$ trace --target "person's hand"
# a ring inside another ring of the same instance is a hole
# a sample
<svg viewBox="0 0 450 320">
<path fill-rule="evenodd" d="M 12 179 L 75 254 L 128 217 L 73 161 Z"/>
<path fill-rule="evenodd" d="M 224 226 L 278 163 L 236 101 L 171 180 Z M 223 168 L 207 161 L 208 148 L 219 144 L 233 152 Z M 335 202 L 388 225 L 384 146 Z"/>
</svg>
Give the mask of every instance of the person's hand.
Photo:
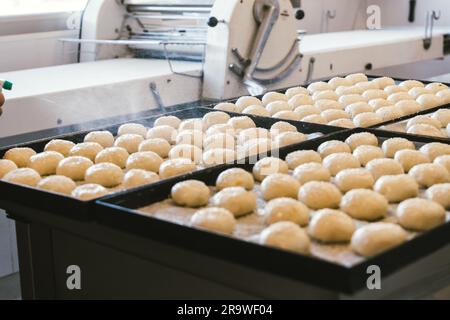
<svg viewBox="0 0 450 320">
<path fill-rule="evenodd" d="M 4 104 L 5 100 L 4 96 L 0 91 L 0 117 L 2 114 L 2 105 Z"/>
</svg>

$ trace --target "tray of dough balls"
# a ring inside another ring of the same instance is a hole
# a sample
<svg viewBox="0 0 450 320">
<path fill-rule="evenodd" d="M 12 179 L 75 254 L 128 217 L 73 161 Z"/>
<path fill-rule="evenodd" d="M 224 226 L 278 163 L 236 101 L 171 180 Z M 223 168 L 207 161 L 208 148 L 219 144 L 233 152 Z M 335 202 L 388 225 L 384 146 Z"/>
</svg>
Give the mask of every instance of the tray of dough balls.
<svg viewBox="0 0 450 320">
<path fill-rule="evenodd" d="M 229 102 L 215 105 L 215 109 L 287 120 L 285 119 L 348 128 L 363 127 L 371 127 L 388 123 L 406 116 L 414 114 L 420 114 L 428 110 L 450 103 L 450 89 L 446 84 L 425 82 L 410 80 L 399 81 L 389 77 L 369 78 L 364 74 L 359 73 L 349 75 L 345 77 L 335 77 L 326 82 L 322 81 L 313 82 L 306 87 L 293 87 L 281 92 L 269 92 L 260 97 L 243 96 L 238 99 L 233 103 Z"/>
<path fill-rule="evenodd" d="M 193 108 L 174 112 L 163 116 L 142 119 L 133 123 L 127 123 L 91 132 L 85 132 L 32 142 L 18 146 L 7 147 L 0 151 L 0 199 L 21 203 L 27 203 L 36 208 L 42 206 L 53 211 L 58 210 L 79 217 L 82 213 L 72 213 L 78 209 L 87 207 L 90 201 L 105 195 L 148 184 L 212 166 L 234 161 L 239 158 L 311 139 L 336 131 L 326 126 L 292 124 L 271 119 L 235 114 L 203 108 Z M 73 210 L 69 210 L 65 201 L 76 202 L 78 206 Z M 47 199 L 59 198 L 58 203 L 44 201 L 41 196 L 44 192 Z"/>
<path fill-rule="evenodd" d="M 279 157 L 265 157 L 252 164 L 230 164 L 194 174 L 187 179 L 177 179 L 153 188 L 147 188 L 99 201 L 99 221 L 120 228 L 127 226 L 130 231 L 211 255 L 333 289 L 352 290 L 365 285 L 366 267 L 371 264 L 378 264 L 385 275 L 428 254 L 449 242 L 450 238 L 450 163 L 450 146 L 425 137 L 412 138 L 405 135 L 371 129 L 356 128 L 349 131 L 337 133 L 295 146 L 289 146 L 280 150 Z"/>
</svg>

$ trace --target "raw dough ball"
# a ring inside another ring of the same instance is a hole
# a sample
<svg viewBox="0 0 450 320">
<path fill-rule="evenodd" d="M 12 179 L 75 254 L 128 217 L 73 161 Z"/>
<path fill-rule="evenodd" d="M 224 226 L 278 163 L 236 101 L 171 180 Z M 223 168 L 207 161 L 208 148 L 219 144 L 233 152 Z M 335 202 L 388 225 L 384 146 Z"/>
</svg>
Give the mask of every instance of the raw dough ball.
<svg viewBox="0 0 450 320">
<path fill-rule="evenodd" d="M 111 147 L 114 143 L 114 137 L 111 132 L 107 131 L 95 131 L 88 133 L 84 138 L 84 142 L 95 142 L 99 144 L 104 148 Z"/>
<path fill-rule="evenodd" d="M 171 147 L 169 142 L 167 140 L 160 138 L 154 138 L 152 139 L 148 139 L 143 141 L 139 144 L 138 151 L 140 152 L 151 151 L 157 153 L 160 157 L 165 158 L 168 156 Z"/>
<path fill-rule="evenodd" d="M 162 163 L 159 168 L 159 174 L 162 179 L 167 179 L 171 177 L 180 175 L 188 173 L 193 171 L 197 169 L 196 164 L 189 159 L 183 158 L 173 159 L 167 160 Z"/>
<path fill-rule="evenodd" d="M 238 112 L 237 110 L 237 106 L 235 104 L 231 103 L 219 103 L 213 108 L 216 110 L 224 111 L 229 112 Z"/>
<path fill-rule="evenodd" d="M 341 77 L 334 77 L 328 81 L 328 83 L 334 91 L 337 88 L 341 86 L 346 87 L 354 85 L 352 84 L 354 83 L 349 80 Z"/>
<path fill-rule="evenodd" d="M 306 140 L 306 136 L 302 133 L 298 132 L 284 132 L 282 133 L 277 135 L 273 140 L 276 147 L 279 148 L 290 145 L 302 142 Z"/>
<path fill-rule="evenodd" d="M 389 77 L 381 77 L 379 78 L 374 79 L 371 81 L 379 86 L 379 88 L 383 89 L 388 86 L 393 85 L 395 85 L 395 80 Z"/>
<path fill-rule="evenodd" d="M 425 86 L 426 89 L 428 89 L 434 93 L 436 93 L 443 90 L 448 89 L 450 88 L 446 85 L 441 83 L 436 82 L 434 83 L 430 83 Z"/>
<path fill-rule="evenodd" d="M 303 185 L 299 190 L 298 199 L 308 206 L 308 207 L 313 209 L 334 208 L 338 208 L 342 197 L 341 193 L 337 187 L 331 183 L 327 182 L 317 181 L 311 181 Z"/>
<path fill-rule="evenodd" d="M 10 160 L 14 162 L 19 168 L 26 167 L 28 164 L 29 160 L 32 156 L 36 155 L 36 153 L 33 149 L 26 147 L 17 147 L 9 150 L 5 152 L 3 159 Z"/>
<path fill-rule="evenodd" d="M 428 116 L 424 115 L 419 115 L 407 121 L 406 128 L 410 128 L 411 127 L 414 125 L 421 124 L 426 124 L 434 127 L 438 129 L 440 129 L 442 125 L 439 121 Z"/>
<path fill-rule="evenodd" d="M 241 112 L 247 107 L 253 105 L 262 105 L 262 103 L 258 98 L 250 96 L 242 96 L 244 97 L 240 97 L 236 102 L 236 112 Z"/>
<path fill-rule="evenodd" d="M 38 185 L 37 183 L 37 188 L 53 192 L 67 195 L 71 195 L 72 191 L 76 188 L 76 185 L 74 181 L 69 178 L 65 176 L 58 175 L 54 175 L 45 178 L 39 181 Z"/>
<path fill-rule="evenodd" d="M 99 152 L 95 158 L 95 163 L 103 163 L 107 162 L 115 164 L 121 168 L 125 168 L 127 159 L 128 159 L 129 155 L 129 154 L 126 149 L 119 147 L 111 147 L 103 150 Z"/>
<path fill-rule="evenodd" d="M 335 120 L 328 122 L 328 125 L 333 126 L 347 128 L 355 128 L 355 126 L 353 122 L 349 119 L 339 119 Z"/>
<path fill-rule="evenodd" d="M 302 203 L 296 200 L 291 198 L 284 197 L 282 198 L 277 198 L 269 201 L 264 208 L 264 215 L 266 223 L 270 225 L 276 223 L 280 221 L 289 221 L 297 224 L 301 226 L 307 225 L 309 221 L 309 209 Z"/>
<path fill-rule="evenodd" d="M 221 172 L 217 178 L 216 183 L 216 188 L 219 190 L 229 187 L 242 187 L 248 190 L 252 190 L 254 186 L 254 179 L 252 174 L 243 169 L 239 168 L 231 168 Z"/>
<path fill-rule="evenodd" d="M 235 228 L 236 222 L 235 218 L 231 212 L 223 208 L 217 208 L 211 207 L 196 211 L 190 220 L 190 226 L 194 227 L 207 230 L 225 234 L 232 234 Z"/>
<path fill-rule="evenodd" d="M 44 151 L 53 151 L 61 153 L 64 157 L 65 157 L 69 156 L 70 152 L 70 151 L 75 145 L 76 144 L 72 142 L 67 140 L 58 139 L 54 139 L 47 143 L 44 148 Z"/>
<path fill-rule="evenodd" d="M 324 167 L 319 163 L 312 162 L 308 163 L 302 164 L 296 167 L 293 173 L 293 177 L 298 180 L 300 184 L 304 184 L 310 181 L 326 181 L 326 182 L 330 181 L 331 177 L 329 170 Z"/>
<path fill-rule="evenodd" d="M 56 174 L 56 169 L 60 161 L 64 159 L 63 155 L 57 152 L 53 151 L 46 151 L 41 153 L 36 154 L 30 157 L 28 165 L 31 168 L 35 170 L 42 176 Z"/>
<path fill-rule="evenodd" d="M 72 196 L 81 200 L 85 200 L 85 201 L 94 199 L 102 197 L 108 194 L 108 190 L 102 186 L 97 184 L 87 184 L 76 187 L 72 192 Z"/>
<path fill-rule="evenodd" d="M 257 161 L 252 170 L 254 178 L 258 181 L 262 181 L 268 176 L 275 173 L 283 173 L 287 174 L 289 170 L 286 162 L 278 158 L 272 157 L 267 157 Z"/>
<path fill-rule="evenodd" d="M 401 86 L 397 85 L 391 85 L 384 88 L 385 93 L 386 92 L 390 95 L 396 93 L 402 93 L 400 92 L 406 93 L 410 90 L 406 87 Z"/>
<path fill-rule="evenodd" d="M 386 157 L 390 158 L 394 158 L 395 155 L 397 151 L 406 149 L 409 150 L 415 150 L 415 146 L 414 143 L 404 138 L 394 137 L 396 138 L 392 138 L 385 140 L 382 144 L 382 149 Z"/>
<path fill-rule="evenodd" d="M 190 119 L 187 119 L 182 121 L 179 126 L 178 131 L 179 132 L 181 132 L 185 130 L 196 130 L 203 131 L 203 120 L 199 118 L 194 118 Z"/>
<path fill-rule="evenodd" d="M 421 152 L 428 156 L 431 161 L 434 161 L 435 158 L 442 155 L 450 155 L 450 145 L 442 143 L 436 142 L 426 144 L 419 149 L 420 151 Z"/>
<path fill-rule="evenodd" d="M 0 162 L 0 179 L 9 172 L 14 170 L 18 168 L 16 164 L 13 161 L 5 159 L 1 159 Z"/>
<path fill-rule="evenodd" d="M 446 127 L 450 122 L 450 109 L 441 109 L 435 112 L 434 112 L 431 118 L 437 120 L 441 123 L 441 127 Z"/>
<path fill-rule="evenodd" d="M 340 205 L 341 210 L 345 212 L 355 219 L 372 221 L 378 219 L 385 217 L 387 215 L 388 207 L 388 202 L 386 198 L 382 195 L 374 191 L 366 189 L 354 189 L 347 192 L 342 198 Z"/>
<path fill-rule="evenodd" d="M 328 83 L 321 81 L 317 81 L 319 82 L 314 82 L 308 85 L 307 90 L 311 93 L 312 93 L 319 91 L 323 91 L 330 90 L 333 88 Z"/>
<path fill-rule="evenodd" d="M 314 106 L 321 110 L 322 112 L 326 110 L 344 110 L 344 106 L 340 103 L 334 100 L 326 99 L 323 99 L 315 101 Z"/>
<path fill-rule="evenodd" d="M 276 119 L 289 120 L 296 121 L 300 121 L 301 118 L 299 114 L 293 111 L 280 111 L 276 113 L 272 116 L 272 117 Z"/>
<path fill-rule="evenodd" d="M 416 99 L 421 95 L 426 94 L 431 94 L 435 93 L 431 90 L 423 87 L 416 87 L 409 90 L 408 93 Z"/>
<path fill-rule="evenodd" d="M 178 129 L 179 125 L 180 125 L 181 121 L 178 117 L 174 116 L 162 116 L 155 120 L 154 125 L 154 127 L 165 125 L 167 125 L 175 129 Z"/>
<path fill-rule="evenodd" d="M 292 222 L 288 221 L 281 221 L 271 225 L 262 231 L 260 237 L 260 244 L 282 249 L 298 253 L 307 254 L 309 253 L 310 241 L 308 236 L 306 232 L 296 224 Z"/>
<path fill-rule="evenodd" d="M 296 113 L 301 117 L 299 118 L 303 118 L 310 115 L 314 115 L 314 114 L 318 115 L 322 112 L 321 111 L 318 107 L 311 105 L 302 105 L 295 108 L 294 111 Z"/>
<path fill-rule="evenodd" d="M 443 104 L 447 104 L 450 103 L 450 89 L 444 89 L 446 90 L 442 90 L 436 93 L 436 97 L 437 95 L 441 100 Z"/>
<path fill-rule="evenodd" d="M 203 146 L 204 135 L 203 131 L 197 130 L 182 130 L 184 131 L 180 131 L 176 137 L 176 144 L 178 145 L 183 144 L 187 144 L 197 146 L 198 148 L 202 148 Z"/>
<path fill-rule="evenodd" d="M 310 115 L 301 119 L 302 122 L 305 122 L 317 124 L 326 124 L 327 122 L 322 116 L 318 115 Z"/>
<path fill-rule="evenodd" d="M 432 163 L 426 163 L 422 164 L 419 164 L 415 166 L 410 170 L 408 174 L 414 178 L 420 186 L 429 187 L 435 184 L 450 182 L 450 174 L 445 167 L 438 164 Z"/>
<path fill-rule="evenodd" d="M 239 117 L 232 117 L 227 123 L 232 126 L 235 130 L 240 130 L 250 128 L 254 128 L 257 126 L 256 125 L 252 119 L 250 117 L 246 116 L 241 116 Z"/>
<path fill-rule="evenodd" d="M 237 159 L 236 158 L 236 153 L 234 150 L 219 148 L 213 148 L 215 149 L 210 149 L 203 154 L 202 160 L 204 165 L 207 166 L 211 166 L 218 165 L 226 163 L 230 163 Z"/>
<path fill-rule="evenodd" d="M 345 153 L 334 153 L 328 156 L 323 159 L 323 163 L 324 167 L 328 169 L 332 176 L 336 176 L 339 172 L 345 169 L 352 168 L 359 168 L 361 165 L 359 161 L 356 157 L 351 154 L 343 152 Z"/>
<path fill-rule="evenodd" d="M 294 169 L 298 167 L 300 165 L 311 162 L 320 163 L 322 162 L 322 158 L 321 158 L 320 154 L 315 151 L 311 150 L 299 150 L 288 154 L 285 160 L 288 165 L 289 169 Z"/>
<path fill-rule="evenodd" d="M 374 190 L 381 194 L 385 196 L 390 203 L 400 202 L 400 201 L 417 196 L 419 192 L 419 186 L 415 180 L 415 179 L 405 174 L 401 175 L 390 175 L 384 176 L 378 179 L 375 184 Z"/>
<path fill-rule="evenodd" d="M 420 135 L 424 135 L 438 137 L 444 137 L 443 133 L 440 130 L 433 126 L 425 124 L 415 124 L 417 125 L 413 125 L 407 129 L 407 133 L 412 134 Z"/>
<path fill-rule="evenodd" d="M 123 135 L 118 137 L 115 142 L 114 145 L 116 147 L 120 147 L 126 149 L 129 154 L 133 153 L 138 152 L 139 148 L 139 145 L 144 141 L 144 137 L 143 139 L 142 136 L 135 134 L 125 134 Z M 149 133 L 151 129 L 150 128 Z M 160 128 L 162 127 L 157 127 Z"/>
<path fill-rule="evenodd" d="M 171 144 L 174 144 L 177 136 L 177 130 L 172 127 L 168 125 L 159 125 L 161 126 L 154 127 L 148 130 L 146 137 L 146 139 L 160 138 L 165 140 Z M 116 143 L 120 138 L 121 137 L 117 138 Z M 142 139 L 139 143 L 140 143 L 144 140 Z"/>
<path fill-rule="evenodd" d="M 359 87 L 353 85 L 351 86 L 340 86 L 335 89 L 335 93 L 336 92 L 338 96 L 351 95 L 355 95 L 353 94 L 359 95 L 363 93 L 363 89 Z"/>
<path fill-rule="evenodd" d="M 422 108 L 420 104 L 413 100 L 404 100 L 397 102 L 395 105 L 395 107 L 401 111 L 404 115 L 408 115 L 416 113 L 420 111 L 421 111 Z"/>
<path fill-rule="evenodd" d="M 400 118 L 404 116 L 403 112 L 399 109 L 395 107 L 391 106 L 392 107 L 383 107 L 377 110 L 376 113 L 382 120 L 384 122 Z"/>
<path fill-rule="evenodd" d="M 363 145 L 369 145 L 378 146 L 378 141 L 377 137 L 373 134 L 368 132 L 362 132 L 360 133 L 356 133 L 349 136 L 344 142 L 348 144 L 352 150 L 355 150 L 358 146 Z"/>
<path fill-rule="evenodd" d="M 75 181 L 79 181 L 84 180 L 85 174 L 87 169 L 95 164 L 89 159 L 84 157 L 78 156 L 71 156 L 60 161 L 58 165 L 56 170 L 56 174 L 65 176 Z"/>
<path fill-rule="evenodd" d="M 446 171 L 450 172 L 450 155 L 441 155 L 443 156 L 439 156 L 434 159 L 433 163 L 438 164 L 443 166 L 448 170 Z M 0 161 L 1 163 L 1 159 Z M 0 175 L 1 177 L 1 173 Z"/>
<path fill-rule="evenodd" d="M 368 224 L 356 230 L 351 239 L 351 247 L 353 251 L 362 256 L 367 257 L 373 256 L 401 244 L 407 240 L 407 233 L 398 225 L 390 223 L 379 222 Z"/>
<path fill-rule="evenodd" d="M 188 180 L 179 182 L 174 185 L 171 190 L 171 196 L 174 201 L 177 205 L 191 207 L 198 207 L 206 205 L 208 203 L 210 195 L 210 190 L 208 186 L 204 182 L 196 180 Z"/>
<path fill-rule="evenodd" d="M 429 157 L 417 150 L 411 150 L 405 149 L 407 150 L 399 150 L 399 151 L 395 153 L 394 159 L 399 162 L 402 166 L 405 172 L 409 172 L 411 168 L 419 164 L 425 163 L 429 163 L 430 162 Z"/>
<path fill-rule="evenodd" d="M 114 187 L 122 183 L 124 175 L 120 167 L 114 164 L 110 163 L 99 163 L 101 164 L 96 164 L 90 167 L 86 170 L 85 177 L 86 183 L 99 184 L 105 187 Z"/>
<path fill-rule="evenodd" d="M 339 97 L 333 90 L 326 90 L 322 91 L 315 91 L 312 97 L 314 101 L 326 99 L 329 100 L 333 100 L 337 101 Z"/>
<path fill-rule="evenodd" d="M 271 113 L 264 107 L 260 105 L 252 105 L 247 107 L 241 112 L 244 114 L 248 114 L 257 116 L 270 117 L 271 115 Z"/>
<path fill-rule="evenodd" d="M 416 80 L 407 80 L 400 83 L 399 86 L 404 87 L 409 90 L 416 87 L 422 87 L 426 86 L 421 82 Z"/>
<path fill-rule="evenodd" d="M 215 112 L 210 112 L 204 115 L 202 119 L 203 123 L 203 129 L 207 129 L 213 125 L 218 124 L 223 124 L 227 122 L 230 118 L 230 115 L 224 112 L 220 111 L 213 111 Z"/>
<path fill-rule="evenodd" d="M 359 168 L 354 169 L 346 169 L 339 172 L 336 176 L 335 183 L 342 192 L 346 192 L 353 189 L 372 189 L 374 183 L 374 179 L 371 173 L 367 169 Z"/>
<path fill-rule="evenodd" d="M 271 136 L 274 137 L 284 132 L 297 132 L 297 128 L 293 125 L 287 122 L 283 121 L 278 121 L 271 126 L 270 131 Z"/>
<path fill-rule="evenodd" d="M 171 149 L 169 153 L 169 157 L 170 159 L 179 158 L 187 158 L 198 164 L 202 161 L 203 152 L 202 149 L 201 149 L 194 145 L 186 144 L 180 144 L 175 146 Z"/>
<path fill-rule="evenodd" d="M 41 177 L 38 172 L 33 169 L 29 168 L 21 168 L 10 171 L 1 179 L 4 181 L 17 184 L 29 186 L 33 187 L 37 186 L 37 185 L 41 179 Z"/>
<path fill-rule="evenodd" d="M 236 134 L 235 130 L 230 124 L 226 123 L 227 124 L 217 124 L 210 127 L 206 132 L 206 137 L 215 136 L 213 135 L 220 134 L 227 134 L 233 136 Z"/>
<path fill-rule="evenodd" d="M 272 149 L 271 145 L 272 143 L 270 139 L 264 138 L 260 138 L 262 139 L 254 139 L 250 140 L 243 145 L 240 149 L 239 154 L 239 158 L 252 156 L 253 157 L 262 154 L 267 155 L 268 151 Z"/>
<path fill-rule="evenodd" d="M 301 94 L 308 95 L 309 93 L 307 89 L 303 87 L 299 86 L 298 87 L 294 87 L 289 89 L 285 92 L 285 94 L 288 98 L 289 99 L 295 96 L 296 95 Z"/>
<path fill-rule="evenodd" d="M 229 149 L 234 150 L 236 145 L 234 137 L 232 135 L 224 133 L 218 133 L 207 137 L 204 141 L 204 149 L 206 150 L 218 148 Z"/>
<path fill-rule="evenodd" d="M 400 175 L 404 173 L 404 169 L 400 163 L 393 159 L 382 158 L 384 159 L 373 159 L 367 163 L 366 168 L 370 171 L 374 178 L 376 180 L 383 176 L 388 175 Z"/>
<path fill-rule="evenodd" d="M 373 108 L 366 102 L 356 102 L 350 104 L 345 107 L 345 112 L 346 112 L 352 116 L 350 117 L 355 117 L 359 114 L 365 113 L 369 113 L 373 111 Z"/>
<path fill-rule="evenodd" d="M 358 159 L 362 166 L 366 166 L 366 164 L 370 161 L 374 159 L 384 158 L 384 153 L 381 148 L 377 147 L 378 146 L 366 145 L 362 145 L 358 147 L 353 151 L 353 155 Z"/>
<path fill-rule="evenodd" d="M 396 214 L 400 225 L 405 228 L 420 231 L 429 230 L 439 225 L 445 223 L 445 210 L 443 206 L 433 201 L 425 199 L 414 198 L 403 201 L 399 205 Z"/>
<path fill-rule="evenodd" d="M 339 98 L 338 102 L 347 107 L 347 106 L 361 102 L 366 103 L 362 105 L 367 105 L 368 99 L 359 94 L 350 94 L 348 95 L 344 95 Z"/>
<path fill-rule="evenodd" d="M 370 99 L 368 103 L 370 107 L 371 106 L 373 110 L 374 111 L 375 111 L 383 107 L 392 106 L 393 106 L 392 102 L 390 102 L 385 99 L 381 98 L 376 98 L 378 99 Z M 408 101 L 407 99 L 406 101 Z"/>
<path fill-rule="evenodd" d="M 389 95 L 387 99 L 387 101 L 389 101 L 393 103 L 394 104 L 400 101 L 405 100 L 414 100 L 414 98 L 410 95 L 408 93 L 402 92 L 397 92 L 399 93 L 394 93 Z M 419 100 L 418 102 L 420 103 Z"/>
<path fill-rule="evenodd" d="M 297 198 L 299 187 L 300 189 L 300 183 L 294 178 L 287 174 L 282 174 L 276 173 L 268 176 L 262 181 L 261 186 L 261 192 L 264 200 L 268 201 L 275 198 L 280 198 L 284 197 Z"/>
<path fill-rule="evenodd" d="M 268 106 L 271 103 L 277 101 L 288 101 L 288 97 L 284 94 L 276 92 L 269 92 L 263 95 L 262 102 L 264 106 Z"/>
<path fill-rule="evenodd" d="M 314 101 L 310 96 L 302 94 L 299 94 L 289 99 L 288 104 L 294 109 L 300 106 L 307 105 L 313 105 L 314 103 Z"/>
<path fill-rule="evenodd" d="M 293 106 L 292 106 L 285 101 L 275 101 L 270 103 L 266 106 L 266 110 L 269 111 L 270 115 L 274 115 L 279 112 L 284 111 L 289 111 L 293 110 Z"/>
<path fill-rule="evenodd" d="M 341 141 L 337 140 L 332 140 L 324 142 L 320 145 L 319 146 L 317 150 L 321 157 L 324 158 L 331 154 L 338 153 L 351 153 L 351 150 L 349 146 L 345 143 Z"/>
<path fill-rule="evenodd" d="M 345 77 L 345 79 L 349 81 L 353 84 L 355 84 L 361 82 L 367 82 L 368 80 L 367 76 L 365 74 L 361 73 L 353 73 L 355 74 L 350 74 Z"/>
<path fill-rule="evenodd" d="M 103 150 L 103 148 L 99 143 L 93 142 L 83 142 L 85 143 L 80 143 L 75 145 L 70 151 L 70 155 L 73 156 L 82 156 L 94 161 L 98 153 Z"/>
<path fill-rule="evenodd" d="M 237 217 L 253 212 L 256 208 L 256 195 L 252 191 L 248 191 L 241 187 L 228 187 L 215 194 L 211 200 L 212 205 L 224 208 L 228 210 L 233 213 L 235 217 Z"/>
<path fill-rule="evenodd" d="M 237 143 L 241 145 L 251 140 L 256 139 L 266 138 L 270 138 L 270 133 L 267 129 L 263 128 L 249 128 L 247 129 L 243 129 L 239 134 L 237 139 Z"/>
<path fill-rule="evenodd" d="M 364 82 L 360 82 L 354 85 L 357 86 L 355 87 L 361 88 L 364 92 L 370 90 L 376 90 L 380 88 L 377 83 L 369 81 L 362 81 Z"/>
<path fill-rule="evenodd" d="M 145 137 L 147 133 L 147 129 L 142 124 L 134 123 L 128 123 L 122 125 L 118 128 L 118 132 L 117 135 L 120 136 L 127 134 L 135 134 L 139 135 L 144 138 L 146 138 Z"/>
<path fill-rule="evenodd" d="M 156 182 L 160 180 L 158 175 L 156 173 L 148 171 L 141 169 L 131 169 L 125 174 L 123 182 L 123 186 L 126 188 L 132 188 L 143 185 L 151 184 Z"/>
<path fill-rule="evenodd" d="M 126 162 L 126 170 L 137 169 L 142 169 L 147 171 L 158 172 L 160 167 L 164 160 L 157 154 L 151 151 L 144 152 L 138 152 L 133 154 L 129 156 Z"/>
<path fill-rule="evenodd" d="M 361 127 L 365 128 L 373 126 L 382 122 L 383 122 L 383 120 L 381 116 L 376 113 L 370 112 L 366 112 L 358 114 L 354 117 L 353 122 L 354 123 L 356 127 Z"/>
<path fill-rule="evenodd" d="M 439 106 L 443 104 L 443 102 L 441 98 L 433 94 L 424 94 L 420 96 L 415 100 L 422 106 L 422 109 L 428 109 L 433 108 Z"/>
<path fill-rule="evenodd" d="M 438 203 L 447 209 L 450 209 L 450 183 L 445 183 L 441 184 L 436 184 L 426 190 L 426 196 L 428 199 Z"/>
<path fill-rule="evenodd" d="M 316 212 L 312 218 L 308 230 L 310 236 L 317 240 L 324 242 L 349 242 L 355 230 L 355 224 L 349 216 L 342 211 L 330 209 L 323 209 Z"/>
<path fill-rule="evenodd" d="M 321 116 L 328 122 L 333 121 L 339 119 L 349 119 L 350 117 L 350 116 L 347 112 L 343 110 L 330 109 L 328 110 L 323 110 L 325 111 L 321 112 Z"/>
</svg>

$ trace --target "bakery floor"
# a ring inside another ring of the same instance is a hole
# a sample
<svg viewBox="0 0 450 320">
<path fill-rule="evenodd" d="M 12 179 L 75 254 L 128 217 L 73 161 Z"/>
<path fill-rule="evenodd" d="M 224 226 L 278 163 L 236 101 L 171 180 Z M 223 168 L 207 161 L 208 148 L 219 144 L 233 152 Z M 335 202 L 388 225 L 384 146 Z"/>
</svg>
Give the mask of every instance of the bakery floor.
<svg viewBox="0 0 450 320">
<path fill-rule="evenodd" d="M 0 300 L 17 300 L 21 299 L 20 281 L 20 277 L 19 273 L 16 273 L 0 278 Z"/>
</svg>

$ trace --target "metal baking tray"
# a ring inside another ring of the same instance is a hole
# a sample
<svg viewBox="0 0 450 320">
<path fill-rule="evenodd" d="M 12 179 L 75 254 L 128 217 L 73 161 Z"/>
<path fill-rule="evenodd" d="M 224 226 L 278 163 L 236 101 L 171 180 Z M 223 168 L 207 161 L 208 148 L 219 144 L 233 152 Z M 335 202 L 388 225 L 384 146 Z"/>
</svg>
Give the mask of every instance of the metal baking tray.
<svg viewBox="0 0 450 320">
<path fill-rule="evenodd" d="M 344 293 L 354 293 L 366 285 L 368 266 L 375 265 L 380 267 L 384 277 L 433 252 L 450 242 L 450 222 L 418 235 L 404 244 L 367 259 L 363 259 L 350 266 L 346 266 L 314 257 L 297 254 L 264 246 L 232 237 L 195 229 L 187 226 L 148 216 L 137 209 L 168 199 L 173 185 L 187 179 L 197 179 L 203 181 L 208 185 L 214 185 L 217 176 L 227 168 L 238 167 L 251 171 L 253 164 L 228 164 L 168 180 L 159 184 L 141 188 L 104 198 L 98 201 L 95 215 L 98 223 L 127 232 L 208 256 L 225 260 L 274 275 L 289 278 L 293 280 Z M 284 159 L 287 154 L 296 150 L 316 149 L 323 142 L 334 139 L 343 141 L 352 134 L 360 132 L 370 132 L 376 135 L 380 141 L 394 137 L 404 137 L 419 145 L 443 140 L 370 129 L 357 128 L 298 144 L 279 149 L 279 157 Z M 218 270 L 219 273 L 227 270 Z"/>
<path fill-rule="evenodd" d="M 79 220 L 91 220 L 90 212 L 95 200 L 83 201 L 64 195 L 43 191 L 35 188 L 13 184 L 0 180 L 0 208 L 14 210 L 14 207 L 18 205 L 55 213 L 71 218 Z M 82 142 L 85 135 L 93 130 L 70 134 L 62 135 L 21 144 L 12 145 L 0 148 L 0 158 L 2 158 L 5 152 L 14 147 L 29 147 L 33 149 L 37 152 L 41 152 L 49 141 L 56 138 L 69 140 L 76 143 Z M 203 108 L 199 107 L 186 109 L 169 113 L 161 114 L 151 117 L 129 121 L 126 122 L 140 123 L 150 127 L 158 117 L 165 115 L 174 115 L 181 119 L 187 119 L 201 117 L 210 112 L 211 108 Z M 312 133 L 319 132 L 326 135 L 343 129 L 341 128 L 297 122 L 293 123 L 302 133 Z M 259 117 L 251 116 L 257 126 L 269 129 L 271 125 L 279 120 Z M 120 124 L 110 126 L 96 129 L 97 130 L 107 130 L 116 135 Z M 237 116 L 240 114 L 234 113 L 228 113 L 233 116 Z"/>
</svg>

